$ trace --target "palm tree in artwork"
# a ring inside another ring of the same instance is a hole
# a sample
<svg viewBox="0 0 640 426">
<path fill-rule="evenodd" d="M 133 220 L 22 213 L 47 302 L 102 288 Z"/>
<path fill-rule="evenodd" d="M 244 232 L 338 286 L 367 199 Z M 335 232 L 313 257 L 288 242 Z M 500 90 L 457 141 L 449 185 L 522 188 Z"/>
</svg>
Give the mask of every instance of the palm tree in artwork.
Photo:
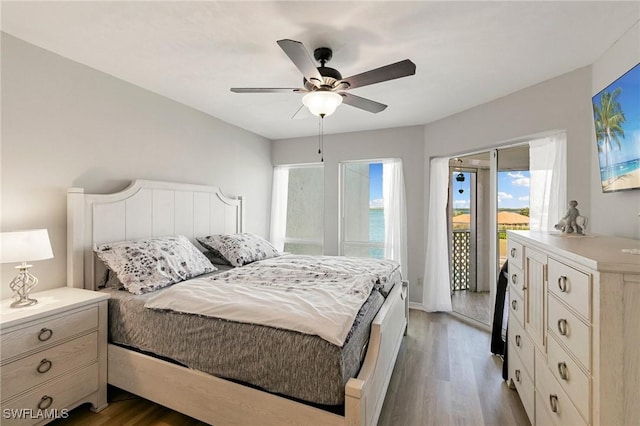
<svg viewBox="0 0 640 426">
<path fill-rule="evenodd" d="M 614 141 L 618 149 L 621 149 L 621 143 L 620 138 L 624 139 L 624 131 L 621 124 L 625 122 L 625 116 L 622 110 L 620 103 L 617 99 L 621 92 L 621 88 L 617 88 L 612 92 L 603 91 L 600 101 L 600 105 L 593 104 L 598 151 L 605 153 L 606 175 L 606 181 L 610 184 L 612 179 L 611 170 L 611 159 L 609 154 L 613 147 Z"/>
</svg>

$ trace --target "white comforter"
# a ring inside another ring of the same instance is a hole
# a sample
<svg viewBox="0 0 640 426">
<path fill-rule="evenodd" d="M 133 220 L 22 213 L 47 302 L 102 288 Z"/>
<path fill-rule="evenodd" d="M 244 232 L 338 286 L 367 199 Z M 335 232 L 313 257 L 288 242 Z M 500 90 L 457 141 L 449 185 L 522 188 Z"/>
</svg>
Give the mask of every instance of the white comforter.
<svg viewBox="0 0 640 426">
<path fill-rule="evenodd" d="M 385 260 L 323 256 L 286 255 L 258 262 L 205 278 L 196 278 L 174 285 L 148 300 L 144 307 L 222 318 L 233 321 L 265 325 L 317 335 L 334 344 L 342 346 L 359 310 L 368 297 L 374 285 L 378 280 L 389 277 L 398 266 L 396 262 Z"/>
</svg>

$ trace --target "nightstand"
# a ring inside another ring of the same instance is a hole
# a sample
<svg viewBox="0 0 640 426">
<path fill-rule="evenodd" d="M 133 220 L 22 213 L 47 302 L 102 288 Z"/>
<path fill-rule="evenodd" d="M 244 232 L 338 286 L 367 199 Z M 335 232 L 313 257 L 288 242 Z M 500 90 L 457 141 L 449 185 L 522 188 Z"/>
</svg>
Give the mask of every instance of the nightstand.
<svg viewBox="0 0 640 426">
<path fill-rule="evenodd" d="M 32 294 L 39 301 L 36 305 L 24 308 L 10 308 L 11 299 L 0 301 L 0 418 L 3 425 L 18 424 L 23 425 L 42 424 L 67 415 L 67 411 L 87 402 L 91 403 L 93 411 L 100 411 L 107 406 L 107 303 L 108 295 L 94 291 L 64 287 Z"/>
</svg>

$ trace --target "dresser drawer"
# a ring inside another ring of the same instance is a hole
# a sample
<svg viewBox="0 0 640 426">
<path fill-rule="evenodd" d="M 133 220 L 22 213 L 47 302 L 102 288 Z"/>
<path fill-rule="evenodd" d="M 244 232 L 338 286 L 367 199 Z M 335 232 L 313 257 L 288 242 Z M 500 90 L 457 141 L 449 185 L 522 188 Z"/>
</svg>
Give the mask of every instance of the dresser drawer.
<svg viewBox="0 0 640 426">
<path fill-rule="evenodd" d="M 509 343 L 509 360 L 509 376 L 515 385 L 526 412 L 531 422 L 533 422 L 534 410 L 535 386 L 532 378 L 523 366 L 522 362 L 517 353 L 513 350 L 513 346 Z"/>
<path fill-rule="evenodd" d="M 2 400 L 5 400 L 79 366 L 85 365 L 97 359 L 97 331 L 89 334 L 36 353 L 3 366 L 0 372 L 1 379 L 0 383 Z"/>
<path fill-rule="evenodd" d="M 510 291 L 509 310 L 509 316 L 513 315 L 520 323 L 520 324 L 524 324 L 524 303 L 522 298 L 516 293 Z"/>
<path fill-rule="evenodd" d="M 509 266 L 513 265 L 522 270 L 524 264 L 523 260 L 524 256 L 522 244 L 512 240 L 513 239 L 508 239 L 508 253 L 507 251 Z"/>
<path fill-rule="evenodd" d="M 553 418 L 553 424 L 577 426 L 582 425 L 587 425 L 587 423 L 581 415 L 559 383 L 555 379 L 551 372 L 546 366 L 542 355 L 536 351 L 536 365 L 541 366 L 535 372 L 536 391 L 540 396 L 540 401 L 546 408 L 549 412 L 549 417 Z"/>
<path fill-rule="evenodd" d="M 23 328 L 5 333 L 0 338 L 0 356 L 3 362 L 17 355 L 41 348 L 62 340 L 97 328 L 98 324 L 98 308 L 94 306 L 90 308 L 65 314 L 55 317 L 33 323 Z"/>
<path fill-rule="evenodd" d="M 27 425 L 36 423 L 36 420 L 29 417 L 29 413 L 34 416 L 41 410 L 47 410 L 43 414 L 50 414 L 69 406 L 92 394 L 98 390 L 98 364 L 96 363 L 39 387 L 25 395 L 6 402 L 2 404 L 3 414 L 2 425 Z M 4 418 L 4 413 L 22 413 L 28 417 L 20 419 L 15 416 L 8 416 L 14 418 Z"/>
<path fill-rule="evenodd" d="M 525 283 L 524 274 L 521 269 L 514 266 L 509 265 L 508 277 L 509 287 L 509 292 L 515 292 L 522 298 L 524 298 Z"/>
<path fill-rule="evenodd" d="M 555 336 L 557 340 L 567 346 L 588 371 L 591 371 L 590 357 L 591 339 L 591 328 L 570 311 L 552 295 L 548 299 L 549 310 L 548 315 L 548 331 Z"/>
<path fill-rule="evenodd" d="M 535 396 L 535 425 L 544 426 L 553 426 L 557 424 L 557 419 L 554 418 L 548 408 L 549 404 L 547 401 L 543 400 L 543 396 L 539 389 Z M 530 423 L 534 424 L 533 422 Z"/>
<path fill-rule="evenodd" d="M 531 377 L 533 377 L 534 369 L 534 350 L 535 348 L 527 333 L 525 333 L 522 325 L 515 320 L 510 320 L 508 330 L 509 337 L 508 344 L 509 350 L 513 349 L 513 352 L 517 354 L 525 368 Z"/>
<path fill-rule="evenodd" d="M 590 411 L 589 407 L 590 395 L 590 379 L 588 375 L 584 373 L 575 362 L 556 341 L 552 335 L 547 341 L 548 356 L 547 360 L 549 368 L 557 381 L 561 385 L 568 395 L 582 416 L 586 419 L 590 419 Z"/>
<path fill-rule="evenodd" d="M 570 306 L 587 319 L 591 321 L 591 302 L 591 276 L 550 258 L 548 265 L 548 285 L 549 291 L 556 295 L 558 298 Z"/>
</svg>

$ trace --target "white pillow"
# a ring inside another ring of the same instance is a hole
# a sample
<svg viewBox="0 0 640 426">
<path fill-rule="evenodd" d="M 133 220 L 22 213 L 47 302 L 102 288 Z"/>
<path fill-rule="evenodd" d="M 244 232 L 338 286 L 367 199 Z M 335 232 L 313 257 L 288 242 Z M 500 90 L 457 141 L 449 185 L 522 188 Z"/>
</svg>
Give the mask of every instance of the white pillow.
<svg viewBox="0 0 640 426">
<path fill-rule="evenodd" d="M 217 270 L 205 256 L 185 236 L 170 236 L 102 244 L 93 248 L 97 255 L 115 274 L 126 290 L 134 294 L 140 294 L 152 291 L 207 273 Z"/>
<path fill-rule="evenodd" d="M 216 256 L 220 256 L 227 260 L 233 266 L 239 267 L 256 261 L 270 258 L 280 256 L 280 254 L 272 244 L 261 237 L 250 233 L 242 233 L 238 234 L 222 234 L 196 238 L 199 243 Z"/>
</svg>

